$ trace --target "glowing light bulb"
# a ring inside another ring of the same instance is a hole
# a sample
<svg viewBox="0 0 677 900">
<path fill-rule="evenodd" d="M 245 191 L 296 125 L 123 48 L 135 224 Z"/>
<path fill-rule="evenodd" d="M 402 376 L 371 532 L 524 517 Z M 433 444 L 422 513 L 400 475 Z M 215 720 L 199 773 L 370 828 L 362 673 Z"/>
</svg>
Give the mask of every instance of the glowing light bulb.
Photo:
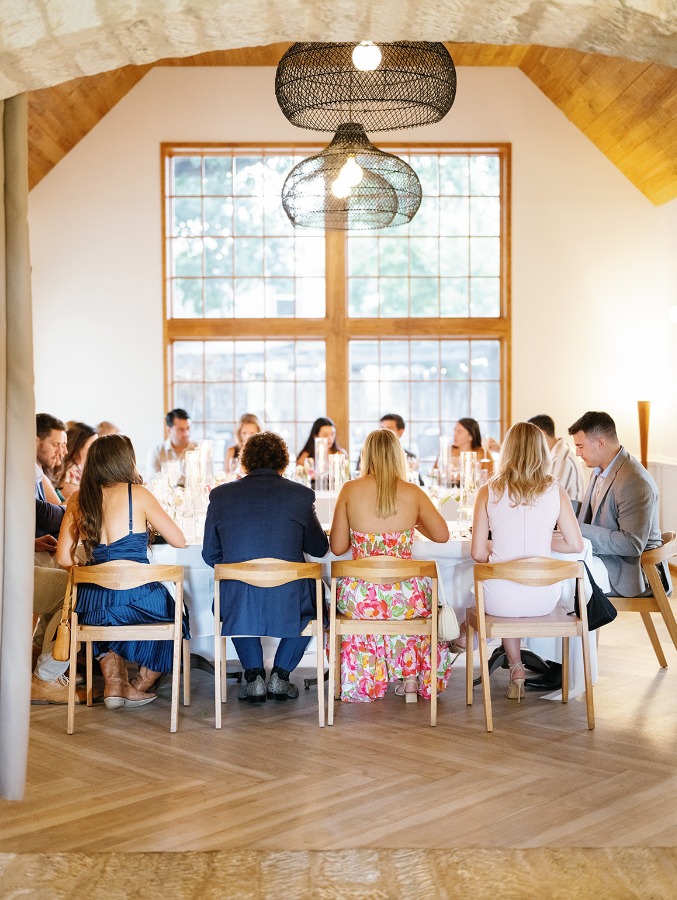
<svg viewBox="0 0 677 900">
<path fill-rule="evenodd" d="M 350 194 L 351 186 L 344 181 L 339 177 L 331 184 L 331 191 L 334 196 L 340 199 L 344 199 Z"/>
<path fill-rule="evenodd" d="M 363 174 L 363 170 L 355 160 L 354 156 L 352 155 L 348 157 L 341 170 L 338 177 L 340 180 L 345 181 L 350 187 L 354 187 L 362 181 Z"/>
<path fill-rule="evenodd" d="M 377 45 L 370 41 L 363 41 L 355 47 L 352 54 L 353 63 L 358 70 L 365 71 L 374 71 L 379 65 L 382 58 L 382 54 L 380 49 Z"/>
</svg>

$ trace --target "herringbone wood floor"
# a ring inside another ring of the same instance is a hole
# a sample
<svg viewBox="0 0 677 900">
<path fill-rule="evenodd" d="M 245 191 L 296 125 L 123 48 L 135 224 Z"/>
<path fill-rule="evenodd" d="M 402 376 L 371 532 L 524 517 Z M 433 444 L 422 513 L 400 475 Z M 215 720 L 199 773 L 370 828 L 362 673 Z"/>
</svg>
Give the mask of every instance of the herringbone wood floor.
<svg viewBox="0 0 677 900">
<path fill-rule="evenodd" d="M 242 848 L 269 850 L 396 848 L 668 847 L 677 845 L 677 653 L 660 627 L 670 669 L 660 671 L 638 616 L 627 612 L 601 633 L 600 679 L 595 689 L 596 731 L 587 731 L 584 702 L 550 703 L 529 692 L 521 705 L 503 699 L 507 672 L 493 676 L 494 734 L 485 733 L 479 688 L 472 708 L 465 707 L 463 660 L 458 661 L 448 691 L 441 697 L 437 729 L 430 728 L 428 704 L 407 705 L 393 696 L 374 704 L 339 704 L 334 728 L 318 729 L 314 687 L 294 702 L 253 707 L 238 702 L 231 686 L 221 733 L 214 730 L 212 680 L 207 674 L 193 669 L 193 704 L 180 710 L 178 734 L 169 734 L 168 684 L 153 705 L 133 712 L 77 708 L 75 735 L 66 736 L 66 707 L 32 707 L 28 786 L 22 803 L 2 803 L 0 852 L 213 850 Z"/>
</svg>

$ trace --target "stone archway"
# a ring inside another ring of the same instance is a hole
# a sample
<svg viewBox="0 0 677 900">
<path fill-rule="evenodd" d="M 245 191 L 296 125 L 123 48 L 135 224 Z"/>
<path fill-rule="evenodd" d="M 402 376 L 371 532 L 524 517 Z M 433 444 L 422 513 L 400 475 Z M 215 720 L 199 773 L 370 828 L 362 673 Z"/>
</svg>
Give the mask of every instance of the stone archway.
<svg viewBox="0 0 677 900">
<path fill-rule="evenodd" d="M 185 57 L 206 51 L 298 40 L 359 40 L 367 35 L 381 40 L 410 39 L 501 44 L 539 44 L 655 62 L 670 66 L 677 66 L 677 16 L 663 0 L 563 0 L 554 3 L 541 0 L 403 0 L 305 0 L 169 0 L 163 2 L 119 4 L 118 0 L 99 0 L 95 3 L 77 4 L 69 0 L 28 0 L 4 11 L 0 50 L 0 98 L 133 64 L 138 65 L 169 57 Z"/>
</svg>

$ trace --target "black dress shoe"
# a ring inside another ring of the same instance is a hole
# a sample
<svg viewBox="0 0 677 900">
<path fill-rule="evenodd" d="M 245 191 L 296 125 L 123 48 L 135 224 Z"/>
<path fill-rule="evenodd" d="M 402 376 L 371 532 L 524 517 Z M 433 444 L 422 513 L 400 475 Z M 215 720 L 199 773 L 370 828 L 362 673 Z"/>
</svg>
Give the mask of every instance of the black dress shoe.
<svg viewBox="0 0 677 900">
<path fill-rule="evenodd" d="M 275 665 L 271 672 L 271 676 L 268 683 L 267 694 L 268 698 L 278 701 L 284 701 L 298 698 L 299 694 L 298 687 L 289 681 L 290 672 Z"/>
<path fill-rule="evenodd" d="M 536 676 L 530 677 L 525 680 L 525 686 L 527 690 L 538 691 L 553 691 L 561 689 L 562 685 L 562 668 L 561 664 L 549 660 L 545 662 L 548 667 L 547 671 Z"/>
<path fill-rule="evenodd" d="M 251 669 L 245 669 L 244 673 L 245 677 L 244 683 L 240 689 L 238 695 L 238 699 L 244 701 L 251 703 L 265 702 L 267 698 L 267 693 L 265 681 L 265 669 L 261 668 L 255 668 Z"/>
</svg>

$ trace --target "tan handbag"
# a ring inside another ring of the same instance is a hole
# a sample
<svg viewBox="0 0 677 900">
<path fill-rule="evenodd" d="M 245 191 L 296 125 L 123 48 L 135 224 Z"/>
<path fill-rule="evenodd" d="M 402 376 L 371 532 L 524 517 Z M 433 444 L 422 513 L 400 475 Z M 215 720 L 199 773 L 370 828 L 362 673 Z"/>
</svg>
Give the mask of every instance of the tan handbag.
<svg viewBox="0 0 677 900">
<path fill-rule="evenodd" d="M 71 629 L 70 624 L 70 618 L 72 602 L 73 576 L 73 568 L 71 568 L 68 579 L 61 616 L 61 620 L 57 628 L 55 642 L 53 650 L 53 658 L 58 661 L 68 661 L 70 657 Z"/>
</svg>

